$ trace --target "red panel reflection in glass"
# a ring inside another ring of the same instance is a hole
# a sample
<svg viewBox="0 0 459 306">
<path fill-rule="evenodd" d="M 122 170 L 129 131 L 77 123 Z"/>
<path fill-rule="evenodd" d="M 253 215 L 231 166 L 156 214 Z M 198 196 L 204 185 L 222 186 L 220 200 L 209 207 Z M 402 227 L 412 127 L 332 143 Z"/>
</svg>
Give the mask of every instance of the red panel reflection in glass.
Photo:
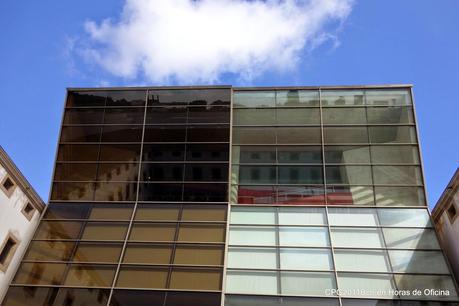
<svg viewBox="0 0 459 306">
<path fill-rule="evenodd" d="M 238 204 L 271 204 L 275 203 L 276 199 L 276 186 L 238 186 Z"/>
<path fill-rule="evenodd" d="M 278 195 L 276 204 L 296 205 L 300 205 L 311 204 L 320 205 L 325 204 L 324 189 L 320 186 L 278 186 Z"/>
</svg>

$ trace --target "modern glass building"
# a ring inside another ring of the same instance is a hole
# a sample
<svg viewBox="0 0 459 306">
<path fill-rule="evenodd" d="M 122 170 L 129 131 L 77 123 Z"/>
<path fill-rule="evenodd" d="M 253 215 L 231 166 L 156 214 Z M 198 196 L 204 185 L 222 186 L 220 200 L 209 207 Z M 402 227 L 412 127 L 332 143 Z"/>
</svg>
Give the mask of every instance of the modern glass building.
<svg viewBox="0 0 459 306">
<path fill-rule="evenodd" d="M 230 86 L 68 89 L 49 205 L 2 305 L 218 306 L 381 305 L 459 305 L 456 285 L 437 239 L 427 208 L 411 87 L 407 85 L 370 86 L 254 88 L 235 88 Z"/>
</svg>

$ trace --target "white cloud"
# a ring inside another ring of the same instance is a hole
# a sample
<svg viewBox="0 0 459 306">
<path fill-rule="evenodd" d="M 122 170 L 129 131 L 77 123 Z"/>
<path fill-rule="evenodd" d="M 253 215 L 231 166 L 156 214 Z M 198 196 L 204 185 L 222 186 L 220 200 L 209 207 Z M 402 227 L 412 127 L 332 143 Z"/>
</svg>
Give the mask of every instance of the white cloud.
<svg viewBox="0 0 459 306">
<path fill-rule="evenodd" d="M 127 79 L 144 78 L 157 83 L 175 82 L 188 84 L 201 82 L 210 83 L 217 82 L 223 73 L 232 73 L 245 80 L 250 80 L 268 70 L 288 71 L 292 69 L 300 62 L 303 50 L 310 50 L 320 45 L 326 37 L 334 37 L 327 30 L 329 22 L 341 22 L 350 14 L 353 0 L 194 0 L 126 0 L 122 14 L 117 22 L 108 19 L 98 24 L 92 21 L 86 22 L 85 27 L 89 37 L 88 45 L 84 50 L 85 57 L 101 66 L 110 73 Z"/>
</svg>

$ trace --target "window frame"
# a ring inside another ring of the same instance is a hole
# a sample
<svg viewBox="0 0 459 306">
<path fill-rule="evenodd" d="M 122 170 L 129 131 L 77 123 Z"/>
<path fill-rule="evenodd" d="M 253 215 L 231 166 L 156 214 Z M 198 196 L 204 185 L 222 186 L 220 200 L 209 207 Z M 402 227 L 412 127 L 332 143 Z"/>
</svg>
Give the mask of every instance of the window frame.
<svg viewBox="0 0 459 306">
<path fill-rule="evenodd" d="M 17 185 L 11 177 L 10 175 L 6 174 L 4 178 L 2 180 L 0 185 L 0 189 L 4 192 L 7 197 L 7 198 L 11 198 L 11 197 L 16 189 Z M 3 185 L 9 180 L 13 185 L 8 189 Z"/>
<path fill-rule="evenodd" d="M 10 250 L 8 252 L 3 263 L 0 262 L 0 271 L 5 272 L 6 272 L 18 248 L 21 241 L 10 231 L 9 231 L 7 235 L 3 241 L 0 248 L 0 254 L 2 254 L 5 250 L 5 248 L 9 240 L 12 240 L 14 244 Z"/>
</svg>

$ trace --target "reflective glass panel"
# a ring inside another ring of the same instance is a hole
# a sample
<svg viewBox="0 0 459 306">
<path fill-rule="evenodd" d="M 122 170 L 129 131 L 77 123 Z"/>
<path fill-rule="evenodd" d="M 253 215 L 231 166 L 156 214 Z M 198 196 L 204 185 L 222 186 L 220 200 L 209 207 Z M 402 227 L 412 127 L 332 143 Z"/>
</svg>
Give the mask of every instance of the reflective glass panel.
<svg viewBox="0 0 459 306">
<path fill-rule="evenodd" d="M 328 204 L 333 204 L 366 205 L 374 205 L 374 195 L 372 186 L 333 186 L 327 185 L 326 191 L 327 201 Z"/>
<path fill-rule="evenodd" d="M 264 207 L 257 208 L 247 207 L 233 207 L 231 210 L 231 224 L 275 224 L 276 220 L 276 211 L 274 208 Z"/>
<path fill-rule="evenodd" d="M 135 220 L 141 220 L 148 221 L 152 220 L 161 221 L 177 221 L 179 214 L 179 205 L 167 205 L 153 204 L 155 205 L 147 204 L 138 204 L 136 211 Z"/>
<path fill-rule="evenodd" d="M 233 124 L 236 125 L 275 125 L 276 115 L 275 109 L 233 109 Z"/>
<path fill-rule="evenodd" d="M 341 91 L 337 90 L 321 90 L 321 100 L 323 106 L 355 106 L 364 104 L 364 95 L 363 91 L 359 90 L 345 90 Z"/>
<path fill-rule="evenodd" d="M 282 294 L 301 295 L 312 295 L 325 296 L 327 289 L 336 289 L 335 279 L 332 273 L 306 272 L 281 272 L 281 282 Z"/>
<path fill-rule="evenodd" d="M 384 247 L 383 238 L 380 230 L 376 228 L 375 229 L 365 228 L 331 228 L 331 236 L 334 247 L 343 247 L 366 248 L 380 248 Z"/>
<path fill-rule="evenodd" d="M 349 163 L 370 163 L 370 155 L 368 146 L 325 146 L 325 163 L 340 163 L 344 164 Z"/>
<path fill-rule="evenodd" d="M 120 269 L 118 278 L 116 283 L 116 287 L 133 288 L 166 288 L 166 284 L 168 273 L 168 269 L 151 267 L 129 267 L 125 266 Z"/>
<path fill-rule="evenodd" d="M 316 227 L 280 227 L 279 230 L 279 244 L 283 246 L 300 246 L 323 247 L 329 245 L 329 241 L 328 232 L 326 228 Z"/>
<path fill-rule="evenodd" d="M 397 286 L 400 290 L 414 290 L 419 289 L 424 293 L 418 298 L 425 299 L 430 299 L 432 298 L 431 294 L 427 296 L 424 292 L 424 289 L 428 289 L 441 290 L 445 291 L 448 290 L 450 294 L 449 296 L 440 296 L 440 299 L 445 299 L 457 298 L 457 292 L 453 281 L 451 277 L 452 276 L 440 275 L 394 275 Z"/>
<path fill-rule="evenodd" d="M 394 272 L 419 273 L 445 274 L 449 274 L 449 270 L 444 257 L 441 251 L 424 251 L 394 250 L 389 252 L 390 258 Z"/>
<path fill-rule="evenodd" d="M 108 266 L 86 265 L 72 265 L 68 272 L 65 280 L 64 285 L 69 286 L 101 287 L 107 287 L 111 286 L 115 273 L 116 266 Z"/>
<path fill-rule="evenodd" d="M 367 166 L 326 166 L 325 170 L 326 172 L 326 178 L 327 184 L 335 184 L 368 185 L 372 184 L 371 167 Z"/>
<path fill-rule="evenodd" d="M 66 107 L 87 107 L 104 106 L 106 101 L 107 92 L 103 91 L 82 91 L 78 92 L 69 92 Z"/>
<path fill-rule="evenodd" d="M 107 92 L 107 100 L 106 105 L 109 106 L 144 106 L 145 104 L 146 91 L 142 90 L 135 91 L 133 90 L 126 90 L 116 91 L 112 90 Z"/>
<path fill-rule="evenodd" d="M 366 297 L 392 298 L 394 297 L 393 293 L 395 289 L 394 281 L 393 280 L 392 275 L 386 274 L 364 274 L 338 273 L 338 285 L 340 289 L 344 289 L 344 296 L 348 296 L 351 297 L 356 296 L 363 297 L 368 296 Z"/>
<path fill-rule="evenodd" d="M 330 250 L 326 249 L 305 249 L 285 248 L 280 250 L 280 268 L 284 270 L 333 270 L 333 265 L 332 258 Z"/>
<path fill-rule="evenodd" d="M 318 91 L 313 90 L 307 91 L 309 90 L 287 90 L 283 91 L 276 91 L 276 107 L 292 107 L 313 106 L 319 106 L 319 95 Z"/>
<path fill-rule="evenodd" d="M 173 263 L 179 265 L 222 265 L 224 256 L 223 247 L 219 246 L 215 246 L 201 245 L 194 244 L 189 246 L 185 245 L 180 245 L 176 247 L 174 255 L 174 259 Z"/>
<path fill-rule="evenodd" d="M 103 126 L 101 140 L 101 142 L 142 142 L 142 130 L 143 130 L 142 126 L 116 125 L 111 125 L 107 126 Z"/>
<path fill-rule="evenodd" d="M 369 89 L 365 91 L 366 105 L 379 105 L 392 106 L 407 105 L 411 105 L 410 91 L 406 89 L 386 89 L 382 90 L 374 89 Z"/>
<path fill-rule="evenodd" d="M 93 108 L 87 109 L 81 108 L 83 109 L 74 108 L 76 109 L 68 109 L 65 111 L 63 124 L 102 124 L 104 115 L 104 108 Z"/>
<path fill-rule="evenodd" d="M 81 239 L 90 240 L 124 240 L 127 231 L 128 223 L 102 222 L 91 222 L 86 224 Z"/>
<path fill-rule="evenodd" d="M 277 143 L 282 144 L 321 144 L 321 135 L 320 128 L 312 127 L 281 127 L 276 129 L 277 139 Z"/>
<path fill-rule="evenodd" d="M 277 272 L 259 271 L 233 271 L 229 270 L 227 273 L 226 286 L 226 292 L 231 293 L 238 293 L 261 294 L 278 294 L 278 283 Z"/>
<path fill-rule="evenodd" d="M 378 217 L 377 213 L 375 209 L 359 208 L 329 208 L 329 219 L 330 225 L 335 226 L 375 226 L 379 225 L 378 221 Z"/>
<path fill-rule="evenodd" d="M 278 166 L 278 183 L 281 184 L 323 184 L 323 171 L 322 167 L 318 166 Z"/>
<path fill-rule="evenodd" d="M 322 163 L 322 154 L 320 146 L 277 146 L 278 158 L 278 163 L 311 163 L 318 164 Z"/>
<path fill-rule="evenodd" d="M 325 203 L 324 190 L 323 186 L 300 186 L 279 186 L 278 191 L 277 204 L 295 205 L 308 204 L 316 204 L 320 205 Z"/>
<path fill-rule="evenodd" d="M 323 125 L 334 124 L 365 124 L 367 120 L 366 117 L 366 108 L 323 108 L 322 112 L 323 120 Z"/>
<path fill-rule="evenodd" d="M 339 271 L 348 271 L 371 272 L 391 272 L 389 261 L 385 251 L 373 250 L 343 250 L 335 249 L 334 254 L 335 258 L 336 268 Z"/>
<path fill-rule="evenodd" d="M 84 145 L 69 144 L 65 145 L 59 145 L 59 149 L 57 159 L 57 161 L 94 161 L 98 160 L 99 149 L 99 145 Z"/>
<path fill-rule="evenodd" d="M 230 247 L 228 253 L 228 268 L 235 268 L 258 269 L 277 269 L 277 254 L 276 249 L 272 248 L 238 248 Z"/>
<path fill-rule="evenodd" d="M 100 154 L 99 161 L 120 161 L 137 162 L 140 158 L 140 144 L 133 145 L 119 144 L 104 144 L 100 146 Z"/>
<path fill-rule="evenodd" d="M 170 280 L 170 288 L 173 289 L 205 290 L 221 290 L 221 283 L 222 273 L 221 269 L 197 269 L 173 268 Z"/>
<path fill-rule="evenodd" d="M 419 160 L 418 150 L 416 146 L 372 146 L 371 151 L 372 163 L 395 163 L 418 164 Z"/>
<path fill-rule="evenodd" d="M 129 238 L 130 241 L 174 241 L 176 228 L 176 224 L 162 224 L 156 223 L 152 224 L 144 223 L 134 223 L 131 230 Z"/>
<path fill-rule="evenodd" d="M 275 107 L 275 97 L 276 93 L 273 91 L 268 91 L 264 92 L 258 91 L 253 92 L 247 91 L 242 92 L 234 92 L 233 97 L 233 103 L 234 107 L 251 107 L 249 108 L 258 107 Z"/>
<path fill-rule="evenodd" d="M 278 221 L 280 225 L 325 225 L 326 221 L 325 210 L 322 208 L 309 208 L 304 207 L 300 208 L 288 207 L 279 207 Z"/>
<path fill-rule="evenodd" d="M 416 143 L 417 141 L 416 132 L 414 127 L 408 126 L 373 126 L 369 128 L 370 141 L 373 143 Z"/>
<path fill-rule="evenodd" d="M 379 218 L 381 225 L 385 226 L 402 227 L 431 227 L 430 217 L 426 209 L 406 209 L 400 208 L 388 209 L 378 209 Z"/>
<path fill-rule="evenodd" d="M 293 109 L 277 109 L 276 117 L 276 121 L 277 125 L 320 125 L 320 110 L 317 108 L 295 108 Z"/>
<path fill-rule="evenodd" d="M 231 226 L 229 233 L 229 244 L 232 245 L 272 245 L 272 246 L 276 245 L 276 229 L 273 227 L 251 227 L 235 226 Z"/>
<path fill-rule="evenodd" d="M 32 241 L 29 246 L 26 254 L 24 258 L 25 260 L 38 261 L 67 261 L 70 257 L 73 251 L 75 244 L 74 242 L 52 241 Z"/>
<path fill-rule="evenodd" d="M 171 262 L 172 246 L 165 244 L 149 244 L 133 243 L 129 243 L 126 248 L 124 254 L 123 263 L 140 264 L 163 264 L 167 265 Z"/>
<path fill-rule="evenodd" d="M 366 127 L 324 127 L 324 140 L 325 144 L 346 143 L 368 143 L 368 133 Z"/>
<path fill-rule="evenodd" d="M 272 146 L 233 146 L 232 151 L 232 162 L 235 163 L 276 163 L 276 147 Z"/>
<path fill-rule="evenodd" d="M 373 166 L 373 170 L 374 180 L 375 184 L 394 184 L 407 185 L 411 184 L 416 185 L 422 185 L 422 177 L 420 167 L 414 166 Z"/>
<path fill-rule="evenodd" d="M 42 263 L 22 263 L 19 267 L 17 272 L 12 282 L 14 284 L 22 284 L 45 285 L 60 285 L 66 269 L 66 264 Z"/>
<path fill-rule="evenodd" d="M 186 124 L 187 120 L 187 107 L 148 107 L 146 117 L 146 124 Z"/>
<path fill-rule="evenodd" d="M 440 249 L 440 247 L 436 235 L 435 231 L 433 229 L 403 228 L 384 228 L 383 231 L 386 243 L 388 248 L 424 249 Z"/>
<path fill-rule="evenodd" d="M 268 128 L 259 128 L 235 127 L 232 129 L 233 135 L 233 144 L 276 144 L 276 136 L 275 129 L 267 127 Z"/>
<path fill-rule="evenodd" d="M 390 107 L 368 107 L 367 109 L 368 123 L 373 124 L 389 124 L 410 123 L 414 123 L 413 112 L 411 107 L 388 106 Z"/>
<path fill-rule="evenodd" d="M 157 144 L 149 145 L 145 144 L 143 148 L 143 161 L 183 161 L 185 158 L 185 144 Z"/>
<path fill-rule="evenodd" d="M 419 187 L 375 187 L 376 204 L 382 206 L 424 206 L 426 205 L 424 193 L 423 188 Z"/>
<path fill-rule="evenodd" d="M 104 124 L 143 124 L 144 120 L 144 113 L 145 111 L 143 107 L 141 108 L 107 108 L 105 111 L 104 120 Z"/>
<path fill-rule="evenodd" d="M 122 244 L 91 243 L 86 243 L 80 242 L 77 248 L 73 257 L 73 261 L 80 262 L 87 262 L 110 263 L 118 263 L 119 257 L 121 253 Z"/>
</svg>

